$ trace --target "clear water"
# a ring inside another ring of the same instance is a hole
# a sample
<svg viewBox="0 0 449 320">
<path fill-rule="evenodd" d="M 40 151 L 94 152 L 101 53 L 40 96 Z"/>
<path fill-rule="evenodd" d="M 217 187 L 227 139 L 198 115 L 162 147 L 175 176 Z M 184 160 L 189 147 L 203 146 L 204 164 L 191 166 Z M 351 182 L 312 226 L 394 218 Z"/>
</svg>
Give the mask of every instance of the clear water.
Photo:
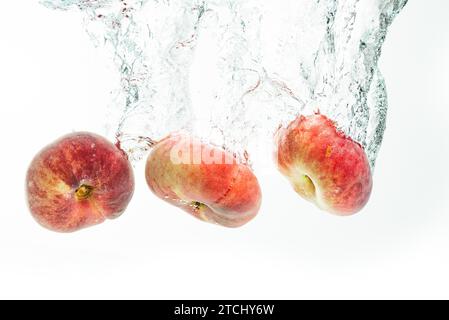
<svg viewBox="0 0 449 320">
<path fill-rule="evenodd" d="M 243 157 L 272 145 L 272 135 L 279 126 L 286 124 L 299 114 L 309 114 L 318 110 L 336 121 L 339 128 L 365 148 L 373 167 L 381 144 L 386 125 L 388 103 L 385 83 L 377 64 L 389 26 L 408 0 L 144 0 L 43 0 L 43 4 L 51 8 L 65 10 L 77 7 L 83 14 L 87 31 L 96 45 L 106 46 L 111 52 L 120 75 L 121 83 L 114 96 L 109 124 L 113 127 L 123 147 L 134 161 L 140 159 L 146 154 L 152 139 L 156 140 L 174 131 L 189 130 L 209 141 L 221 145 Z"/>
<path fill-rule="evenodd" d="M 61 10 L 76 9 L 80 10 L 84 17 L 85 29 L 96 46 L 104 46 L 109 50 L 120 75 L 120 83 L 117 90 L 113 90 L 113 101 L 110 108 L 107 127 L 112 128 L 122 147 L 129 155 L 131 160 L 140 160 L 147 152 L 153 140 L 160 139 L 174 131 L 189 130 L 193 122 L 189 90 L 189 64 L 193 57 L 196 40 L 197 28 L 204 10 L 202 1 L 192 0 L 153 1 L 149 0 L 45 0 L 41 2 L 48 7 Z"/>
</svg>

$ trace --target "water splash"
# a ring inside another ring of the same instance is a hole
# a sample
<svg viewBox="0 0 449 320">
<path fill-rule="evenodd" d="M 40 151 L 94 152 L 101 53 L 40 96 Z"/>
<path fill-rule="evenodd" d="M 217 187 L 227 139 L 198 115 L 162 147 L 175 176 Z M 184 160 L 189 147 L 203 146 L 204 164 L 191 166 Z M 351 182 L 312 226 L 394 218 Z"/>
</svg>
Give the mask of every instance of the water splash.
<svg viewBox="0 0 449 320">
<path fill-rule="evenodd" d="M 213 93 L 215 100 L 213 105 L 218 109 L 210 119 L 219 132 L 227 131 L 223 140 L 226 145 L 242 150 L 247 149 L 263 140 L 270 139 L 280 124 L 285 125 L 299 114 L 310 114 L 318 110 L 335 121 L 340 129 L 364 147 L 373 167 L 382 141 L 385 129 L 388 103 L 385 82 L 377 65 L 388 28 L 406 4 L 408 0 L 374 0 L 370 1 L 348 0 L 344 1 L 334 0 L 321 1 L 303 0 L 281 1 L 269 0 L 263 1 L 214 1 L 216 11 L 220 13 L 213 24 L 204 25 L 200 36 L 211 33 L 216 37 L 218 45 L 217 72 L 221 80 Z"/>
<path fill-rule="evenodd" d="M 406 4 L 408 0 L 385 0 L 365 1 L 353 0 L 338 3 L 329 21 L 325 39 L 317 57 L 319 61 L 324 58 L 326 62 L 322 78 L 316 100 L 326 105 L 323 109 L 331 118 L 335 120 L 344 132 L 358 142 L 364 147 L 373 167 L 381 144 L 386 125 L 387 105 L 386 85 L 378 67 L 378 63 L 384 41 L 389 27 L 393 20 Z"/>
<path fill-rule="evenodd" d="M 189 77 L 189 67 L 196 43 L 196 31 L 204 10 L 204 2 L 200 0 L 173 0 L 169 1 L 143 0 L 44 0 L 43 4 L 50 8 L 64 10 L 77 8 L 83 13 L 85 28 L 96 46 L 105 46 L 111 53 L 120 76 L 120 86 L 114 93 L 114 97 L 108 118 L 108 127 L 112 128 L 122 147 L 133 161 L 141 159 L 149 148 L 152 140 L 160 139 L 174 131 L 188 130 L 193 122 L 188 81 Z"/>
<path fill-rule="evenodd" d="M 121 82 L 111 113 L 110 122 L 131 159 L 139 160 L 150 146 L 148 138 L 157 139 L 171 132 L 182 129 L 191 130 L 208 140 L 244 156 L 249 149 L 252 154 L 261 144 L 272 145 L 272 133 L 281 125 L 285 125 L 299 114 L 307 114 L 319 110 L 337 122 L 340 129 L 364 147 L 373 167 L 381 144 L 385 128 L 388 102 L 385 82 L 377 65 L 388 28 L 406 4 L 408 0 L 279 0 L 143 0 L 139 1 L 101 0 L 44 0 L 44 4 L 52 8 L 65 10 L 76 7 L 83 12 L 87 31 L 96 45 L 106 45 L 111 51 L 120 74 Z M 207 104 L 206 108 L 198 103 Z"/>
<path fill-rule="evenodd" d="M 199 43 L 208 45 L 205 47 L 198 45 L 196 54 L 197 58 L 192 69 L 193 74 L 199 70 L 205 70 L 197 74 L 198 78 L 204 77 L 207 73 L 208 83 L 207 87 L 192 88 L 202 92 L 199 96 L 198 103 L 206 103 L 209 107 L 209 114 L 200 122 L 204 124 L 196 134 L 206 136 L 208 140 L 218 144 L 244 158 L 245 152 L 254 137 L 259 125 L 253 116 L 253 109 L 245 103 L 245 97 L 252 94 L 261 84 L 261 75 L 263 70 L 260 61 L 260 24 L 262 17 L 261 5 L 260 1 L 209 1 L 207 3 L 208 13 L 200 26 L 199 35 Z M 201 83 L 198 79 L 192 83 Z"/>
</svg>

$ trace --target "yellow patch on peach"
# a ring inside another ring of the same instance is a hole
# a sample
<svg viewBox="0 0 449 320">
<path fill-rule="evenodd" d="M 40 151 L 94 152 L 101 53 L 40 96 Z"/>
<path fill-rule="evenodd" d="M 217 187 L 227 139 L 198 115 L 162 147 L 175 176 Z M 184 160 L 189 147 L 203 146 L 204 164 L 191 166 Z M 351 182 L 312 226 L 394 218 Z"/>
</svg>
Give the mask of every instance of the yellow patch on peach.
<svg viewBox="0 0 449 320">
<path fill-rule="evenodd" d="M 332 146 L 328 146 L 326 150 L 326 158 L 330 158 L 332 154 L 333 151 Z"/>
</svg>

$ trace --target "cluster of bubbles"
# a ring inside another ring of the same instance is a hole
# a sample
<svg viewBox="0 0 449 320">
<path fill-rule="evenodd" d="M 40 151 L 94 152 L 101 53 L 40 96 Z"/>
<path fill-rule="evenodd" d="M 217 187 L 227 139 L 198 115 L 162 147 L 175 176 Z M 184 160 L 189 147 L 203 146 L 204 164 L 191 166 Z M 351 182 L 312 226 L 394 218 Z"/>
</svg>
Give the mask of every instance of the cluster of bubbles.
<svg viewBox="0 0 449 320">
<path fill-rule="evenodd" d="M 84 14 L 85 28 L 95 45 L 107 47 L 120 75 L 120 85 L 114 94 L 109 123 L 131 160 L 139 160 L 145 155 L 152 143 L 174 131 L 189 130 L 211 143 L 218 144 L 244 158 L 264 145 L 272 145 L 272 135 L 277 128 L 288 123 L 298 115 L 320 112 L 333 119 L 341 130 L 364 147 L 373 167 L 385 132 L 388 102 L 385 83 L 377 64 L 389 26 L 406 4 L 408 0 L 263 0 L 42 0 L 43 4 L 50 8 L 62 10 L 77 8 Z"/>
</svg>

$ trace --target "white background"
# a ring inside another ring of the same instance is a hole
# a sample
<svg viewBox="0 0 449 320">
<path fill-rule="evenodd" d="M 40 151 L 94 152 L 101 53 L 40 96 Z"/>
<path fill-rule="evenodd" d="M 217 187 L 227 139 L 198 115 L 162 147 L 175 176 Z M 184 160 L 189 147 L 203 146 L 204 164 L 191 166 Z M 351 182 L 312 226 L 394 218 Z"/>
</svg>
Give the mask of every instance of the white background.
<svg viewBox="0 0 449 320">
<path fill-rule="evenodd" d="M 81 16 L 76 12 L 55 12 L 42 7 L 35 1 L 6 1 L 2 7 L 0 65 L 0 133 L 1 141 L 0 174 L 0 298 L 237 298 L 449 298 L 449 61 L 449 2 L 443 0 L 411 1 L 391 27 L 380 64 L 388 84 L 390 105 L 388 127 L 375 172 L 375 187 L 371 201 L 363 213 L 345 220 L 323 213 L 299 198 L 291 189 L 286 180 L 274 171 L 259 176 L 264 192 L 263 208 L 256 220 L 241 229 L 231 230 L 202 223 L 157 199 L 146 187 L 142 163 L 136 169 L 137 190 L 129 209 L 120 219 L 72 234 L 64 235 L 50 232 L 37 225 L 28 212 L 24 197 L 24 179 L 28 164 L 39 149 L 61 135 L 74 130 L 89 130 L 101 133 L 105 108 L 110 100 L 109 90 L 115 86 L 110 79 L 108 65 L 91 44 L 81 25 Z"/>
</svg>

